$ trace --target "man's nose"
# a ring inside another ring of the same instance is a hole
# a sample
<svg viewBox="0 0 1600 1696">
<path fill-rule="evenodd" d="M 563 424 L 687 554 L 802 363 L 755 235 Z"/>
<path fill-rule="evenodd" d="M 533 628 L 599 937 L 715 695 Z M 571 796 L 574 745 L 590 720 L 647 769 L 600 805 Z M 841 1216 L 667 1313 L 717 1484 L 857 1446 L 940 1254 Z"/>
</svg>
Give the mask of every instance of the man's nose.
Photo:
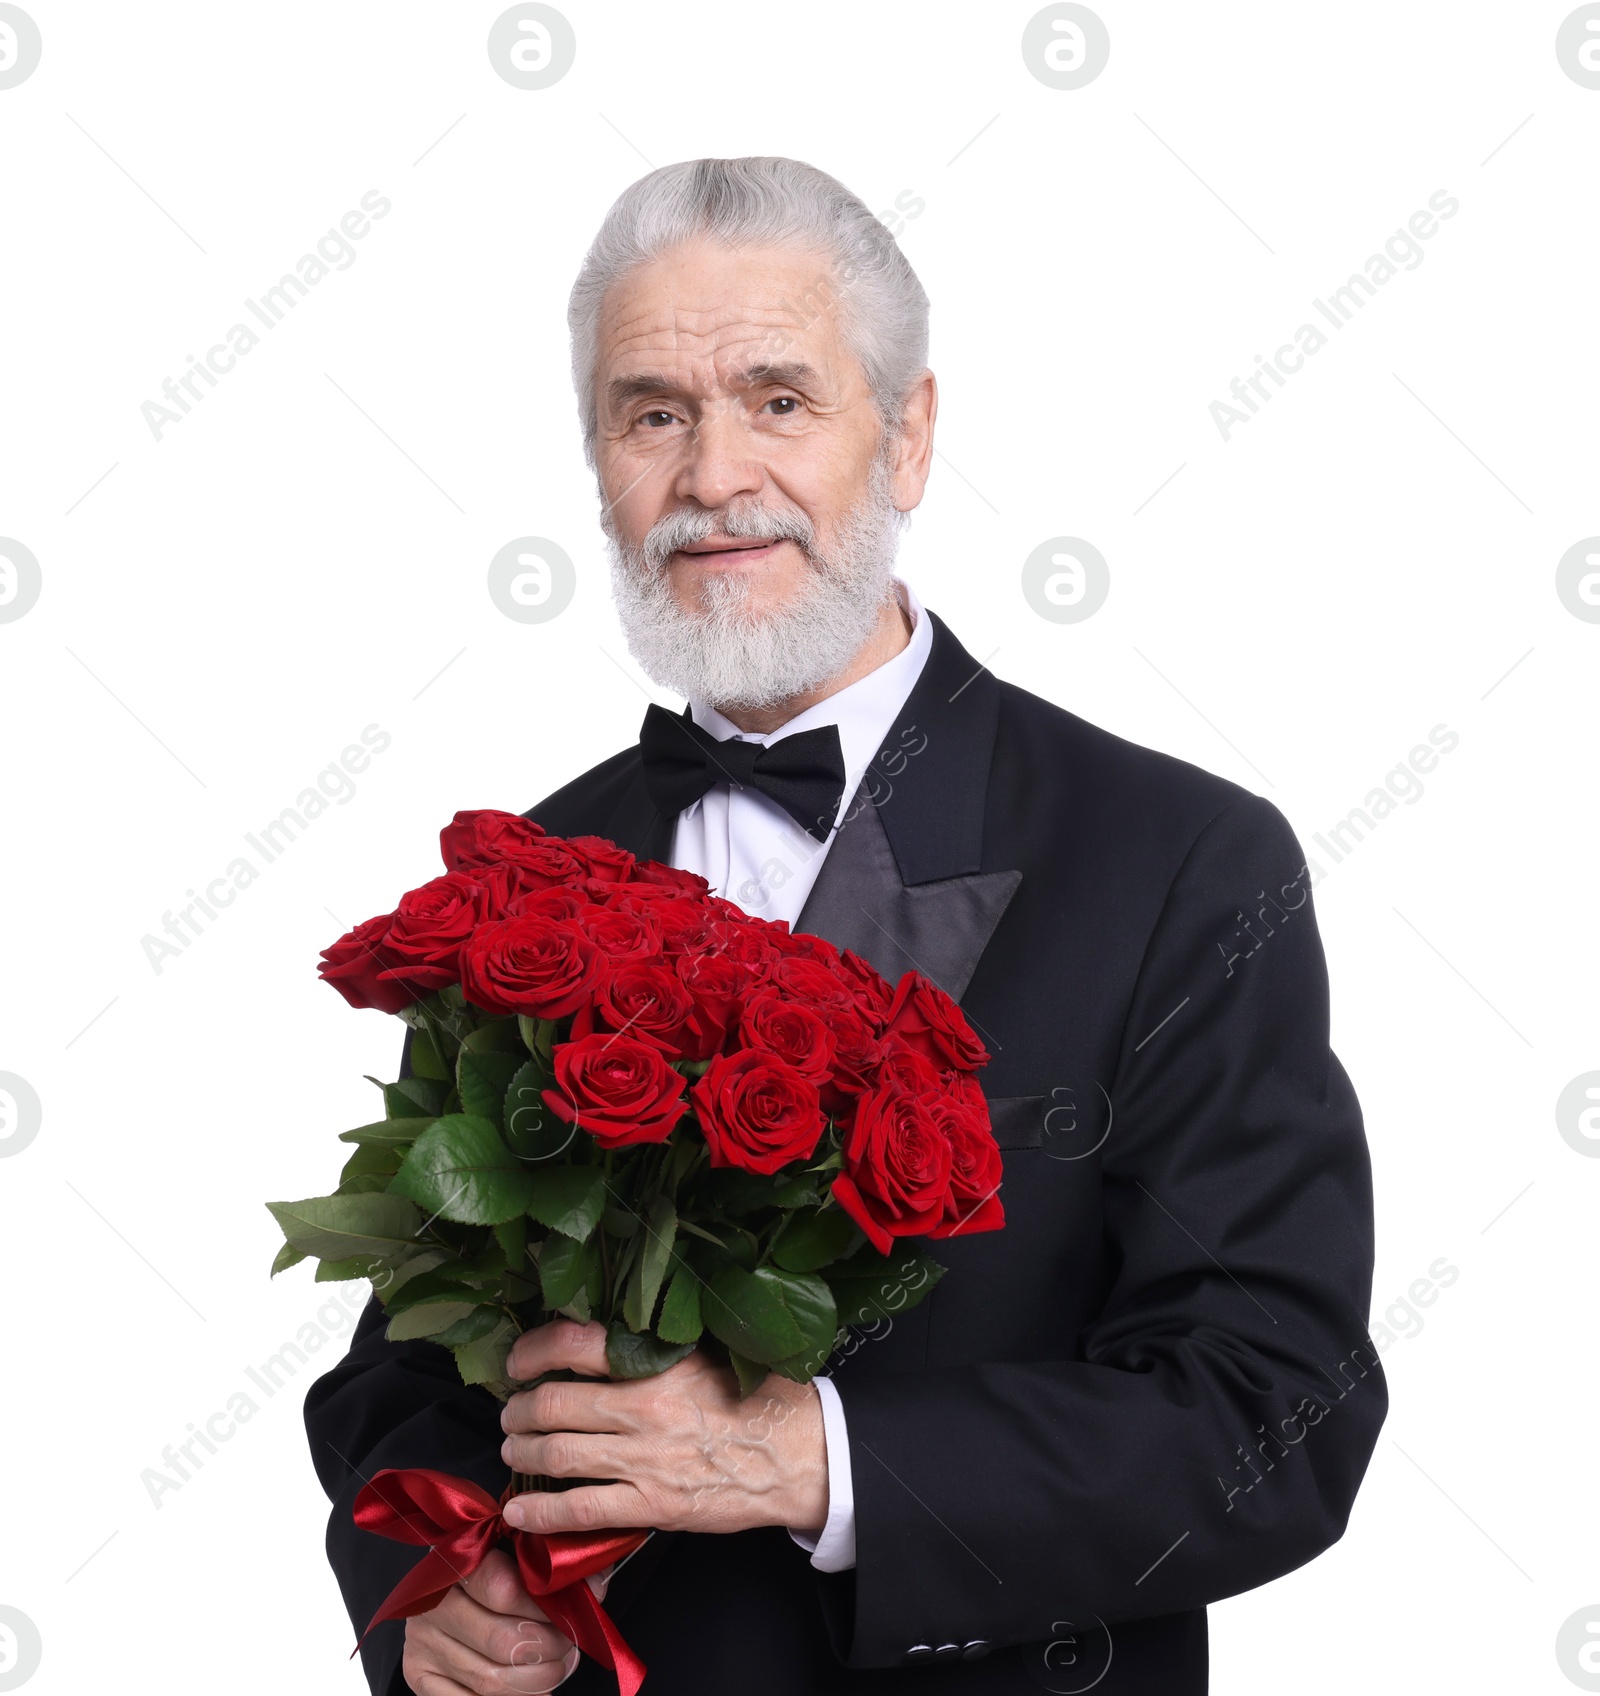
<svg viewBox="0 0 1600 1696">
<path fill-rule="evenodd" d="M 723 402 L 704 409 L 686 445 L 674 486 L 674 493 L 680 501 L 692 501 L 708 509 L 724 508 L 737 496 L 760 494 L 766 483 L 766 468 L 743 421 L 741 406 Z"/>
</svg>

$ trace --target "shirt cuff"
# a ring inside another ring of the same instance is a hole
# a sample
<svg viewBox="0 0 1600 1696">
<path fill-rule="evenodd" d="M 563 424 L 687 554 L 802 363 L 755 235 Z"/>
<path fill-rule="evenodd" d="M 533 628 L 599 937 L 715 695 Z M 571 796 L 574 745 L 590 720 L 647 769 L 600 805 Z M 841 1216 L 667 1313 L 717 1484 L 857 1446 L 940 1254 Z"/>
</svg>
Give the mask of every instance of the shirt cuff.
<svg viewBox="0 0 1600 1696">
<path fill-rule="evenodd" d="M 826 1450 L 829 1488 L 829 1513 L 819 1536 L 789 1530 L 791 1538 L 812 1555 L 811 1566 L 826 1572 L 846 1571 L 856 1566 L 855 1522 L 850 1451 L 842 1402 L 829 1378 L 821 1375 L 813 1380 L 821 1405 Z"/>
</svg>

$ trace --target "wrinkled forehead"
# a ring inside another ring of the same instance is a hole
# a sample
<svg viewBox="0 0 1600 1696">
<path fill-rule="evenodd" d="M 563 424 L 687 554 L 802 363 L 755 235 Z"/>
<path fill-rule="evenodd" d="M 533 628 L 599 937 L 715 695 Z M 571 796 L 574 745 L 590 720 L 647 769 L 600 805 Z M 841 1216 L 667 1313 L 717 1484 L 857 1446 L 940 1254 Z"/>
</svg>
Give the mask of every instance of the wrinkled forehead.
<svg viewBox="0 0 1600 1696">
<path fill-rule="evenodd" d="M 728 392 L 756 381 L 788 380 L 803 369 L 834 386 L 856 365 L 841 336 L 841 293 L 832 265 L 821 255 L 794 249 L 731 250 L 698 245 L 675 251 L 635 268 L 608 290 L 600 315 L 597 377 L 603 395 L 618 377 L 658 374 L 668 385 L 694 392 Z"/>
</svg>

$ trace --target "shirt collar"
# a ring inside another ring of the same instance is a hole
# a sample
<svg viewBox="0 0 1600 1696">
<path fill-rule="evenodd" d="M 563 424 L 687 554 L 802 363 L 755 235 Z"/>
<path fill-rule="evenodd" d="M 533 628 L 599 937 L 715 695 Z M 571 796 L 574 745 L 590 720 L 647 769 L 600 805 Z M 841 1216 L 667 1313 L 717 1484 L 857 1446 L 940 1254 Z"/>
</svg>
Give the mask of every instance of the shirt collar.
<svg viewBox="0 0 1600 1696">
<path fill-rule="evenodd" d="M 743 731 L 706 702 L 690 702 L 692 721 L 720 740 L 735 736 L 767 745 L 802 731 L 830 724 L 837 726 L 847 779 L 845 795 L 850 796 L 888 733 L 923 669 L 932 643 L 931 623 L 907 583 L 894 579 L 897 600 L 912 621 L 912 632 L 906 646 L 875 670 L 791 718 L 776 730 L 763 734 Z"/>
</svg>

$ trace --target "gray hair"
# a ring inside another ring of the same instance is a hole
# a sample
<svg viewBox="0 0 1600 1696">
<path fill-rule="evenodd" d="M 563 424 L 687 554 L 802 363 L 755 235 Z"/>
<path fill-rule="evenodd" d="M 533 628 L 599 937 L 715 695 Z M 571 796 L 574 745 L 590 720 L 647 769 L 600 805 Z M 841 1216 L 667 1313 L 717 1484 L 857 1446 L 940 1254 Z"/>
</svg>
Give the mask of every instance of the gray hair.
<svg viewBox="0 0 1600 1696">
<path fill-rule="evenodd" d="M 833 292 L 797 302 L 808 323 L 824 311 L 839 310 L 841 337 L 862 366 L 886 432 L 899 430 L 906 394 L 927 363 L 929 303 L 921 284 L 887 228 L 862 201 L 831 176 L 803 162 L 780 157 L 692 160 L 661 168 L 633 183 L 612 205 L 580 269 L 568 305 L 573 371 L 588 462 L 596 464 L 598 325 L 605 292 L 632 269 L 696 237 L 705 236 L 731 247 L 791 246 L 821 253 L 833 266 Z"/>
</svg>

